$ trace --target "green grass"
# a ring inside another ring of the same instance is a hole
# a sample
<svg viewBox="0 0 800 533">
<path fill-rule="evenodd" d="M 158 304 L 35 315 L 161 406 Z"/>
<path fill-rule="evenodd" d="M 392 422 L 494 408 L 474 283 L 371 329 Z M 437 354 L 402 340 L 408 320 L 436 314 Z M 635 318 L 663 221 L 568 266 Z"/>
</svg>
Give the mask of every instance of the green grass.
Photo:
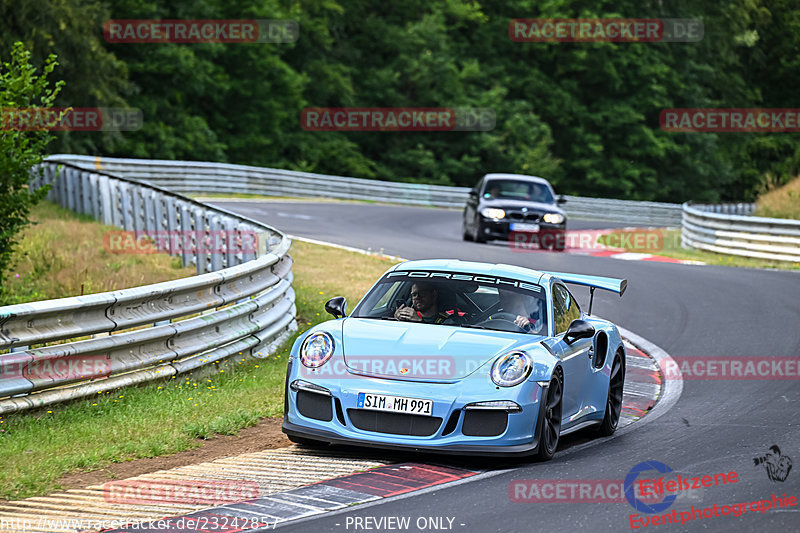
<svg viewBox="0 0 800 533">
<path fill-rule="evenodd" d="M 79 215 L 48 202 L 42 202 L 33 209 L 31 216 L 33 223 L 21 235 L 6 274 L 6 281 L 0 289 L 0 306 L 103 292 L 177 279 L 194 275 L 194 268 L 181 268 L 179 258 L 161 254 L 112 253 L 105 245 L 105 234 L 120 230 L 96 222 L 88 216 Z"/>
<path fill-rule="evenodd" d="M 664 230 L 663 248 L 659 250 L 639 250 L 631 249 L 630 251 L 649 253 L 683 260 L 700 261 L 707 264 L 751 268 L 760 268 L 790 270 L 800 270 L 800 263 L 796 263 L 781 261 L 772 261 L 721 254 L 699 250 L 681 248 L 680 230 Z"/>
<path fill-rule="evenodd" d="M 759 197 L 757 204 L 756 216 L 775 218 L 784 218 L 800 220 L 800 175 L 788 183 L 780 187 L 767 192 Z"/>
<path fill-rule="evenodd" d="M 218 435 L 234 435 L 241 429 L 255 425 L 263 417 L 282 416 L 285 367 L 292 338 L 282 350 L 262 360 L 246 360 L 236 357 L 223 372 L 199 379 L 189 379 L 185 376 L 135 387 L 109 390 L 90 398 L 0 417 L 0 464 L 9 465 L 0 470 L 0 498 L 13 499 L 45 494 L 58 488 L 57 480 L 69 472 L 94 470 L 115 463 L 176 453 L 202 445 L 202 440 Z M 355 302 L 393 262 L 387 260 L 329 247 L 294 242 L 291 249 L 299 324 L 302 330 L 329 318 L 323 311 L 324 302 L 336 295 L 347 296 L 351 309 Z"/>
</svg>

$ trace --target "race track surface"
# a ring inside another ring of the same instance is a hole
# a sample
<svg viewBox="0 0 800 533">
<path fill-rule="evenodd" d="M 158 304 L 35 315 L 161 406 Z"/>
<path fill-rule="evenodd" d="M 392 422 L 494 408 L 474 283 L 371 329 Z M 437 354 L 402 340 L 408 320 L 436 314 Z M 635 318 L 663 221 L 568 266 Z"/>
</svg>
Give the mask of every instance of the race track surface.
<svg viewBox="0 0 800 533">
<path fill-rule="evenodd" d="M 548 463 L 489 464 L 485 461 L 461 462 L 461 466 L 508 469 L 451 486 L 388 500 L 282 527 L 290 531 L 384 531 L 373 521 L 385 517 L 411 517 L 409 531 L 432 530 L 430 522 L 419 517 L 441 517 L 444 528 L 471 533 L 549 531 L 631 531 L 630 515 L 655 516 L 635 511 L 629 503 L 601 503 L 566 501 L 562 503 L 516 502 L 509 497 L 509 485 L 521 479 L 581 481 L 586 480 L 623 480 L 633 467 L 648 459 L 664 463 L 683 476 L 694 477 L 736 471 L 738 482 L 694 491 L 689 499 L 678 500 L 665 513 L 758 500 L 771 499 L 773 494 L 800 497 L 800 464 L 782 480 L 770 480 L 764 465 L 755 466 L 754 459 L 765 455 L 773 445 L 779 446 L 783 455 L 800 462 L 800 387 L 797 380 L 758 378 L 733 380 L 715 379 L 687 379 L 680 400 L 668 413 L 633 430 L 591 447 L 576 447 L 560 452 Z M 628 278 L 628 290 L 622 299 L 598 290 L 593 312 L 623 326 L 663 348 L 673 357 L 724 359 L 745 356 L 774 358 L 800 355 L 800 273 L 620 260 L 563 253 L 511 251 L 506 243 L 477 244 L 460 240 L 460 211 L 350 203 L 310 202 L 210 202 L 275 226 L 289 234 L 377 251 L 410 259 L 449 258 L 514 264 L 539 269 Z M 694 531 L 800 531 L 800 506 L 763 512 L 749 510 L 741 516 L 713 516 L 670 526 L 649 525 L 645 530 Z M 570 221 L 569 229 L 621 227 L 600 222 Z M 417 456 L 416 460 L 446 464 L 441 457 Z M 586 295 L 579 289 L 574 292 L 585 307 Z"/>
</svg>

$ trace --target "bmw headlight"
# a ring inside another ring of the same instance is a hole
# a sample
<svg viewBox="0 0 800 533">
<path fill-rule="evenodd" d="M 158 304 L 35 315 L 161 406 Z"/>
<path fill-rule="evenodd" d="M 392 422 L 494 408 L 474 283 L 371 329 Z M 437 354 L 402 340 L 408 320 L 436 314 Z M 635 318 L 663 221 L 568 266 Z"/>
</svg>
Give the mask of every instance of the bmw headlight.
<svg viewBox="0 0 800 533">
<path fill-rule="evenodd" d="M 563 222 L 565 218 L 562 214 L 556 213 L 548 213 L 543 216 L 543 221 L 547 223 L 554 224 L 559 224 Z"/>
<path fill-rule="evenodd" d="M 491 378 L 498 386 L 507 387 L 515 386 L 523 382 L 531 373 L 533 362 L 531 358 L 526 352 L 516 351 L 501 355 L 494 363 L 491 370 Z"/>
<path fill-rule="evenodd" d="M 309 335 L 303 343 L 300 349 L 300 359 L 303 365 L 310 368 L 318 368 L 327 362 L 333 353 L 334 349 L 334 343 L 333 339 L 328 333 L 322 332 L 316 332 Z"/>
<path fill-rule="evenodd" d="M 482 215 L 487 218 L 497 219 L 501 219 L 505 217 L 505 213 L 504 210 L 496 208 L 485 208 L 480 211 Z"/>
</svg>

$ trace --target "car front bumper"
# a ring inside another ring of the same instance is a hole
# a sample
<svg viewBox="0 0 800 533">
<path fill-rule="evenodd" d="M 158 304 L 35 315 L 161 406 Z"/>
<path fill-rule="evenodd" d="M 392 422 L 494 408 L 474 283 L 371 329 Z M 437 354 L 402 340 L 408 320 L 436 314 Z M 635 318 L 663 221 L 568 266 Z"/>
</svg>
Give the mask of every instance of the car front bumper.
<svg viewBox="0 0 800 533">
<path fill-rule="evenodd" d="M 523 234 L 528 236 L 529 240 L 538 238 L 540 242 L 547 244 L 547 240 L 563 239 L 566 232 L 566 222 L 559 224 L 551 224 L 539 222 L 539 232 L 512 232 L 510 228 L 513 222 L 509 220 L 505 220 L 489 219 L 481 216 L 478 229 L 479 235 L 488 240 L 506 240 L 513 239 L 512 234 Z"/>
<path fill-rule="evenodd" d="M 282 429 L 288 435 L 329 443 L 390 449 L 455 454 L 506 456 L 517 456 L 534 454 L 538 451 L 539 427 L 543 414 L 544 389 L 534 381 L 528 381 L 518 386 L 503 390 L 504 395 L 501 399 L 493 383 L 484 391 L 472 391 L 467 395 L 453 393 L 458 384 L 446 383 L 428 383 L 371 378 L 328 380 L 315 381 L 314 384 L 328 390 L 331 395 L 291 389 L 288 385 L 298 378 L 289 376 L 286 390 L 286 407 Z M 363 392 L 433 400 L 432 416 L 404 415 L 359 409 L 357 405 L 358 392 Z M 500 399 L 514 401 L 522 410 L 513 412 L 502 411 L 506 423 L 500 427 L 500 410 L 465 409 L 466 404 Z M 491 427 L 495 428 L 490 435 L 474 435 L 475 428 Z M 419 426 L 426 428 L 420 435 Z M 310 398 L 307 394 L 315 394 L 317 398 Z"/>
</svg>

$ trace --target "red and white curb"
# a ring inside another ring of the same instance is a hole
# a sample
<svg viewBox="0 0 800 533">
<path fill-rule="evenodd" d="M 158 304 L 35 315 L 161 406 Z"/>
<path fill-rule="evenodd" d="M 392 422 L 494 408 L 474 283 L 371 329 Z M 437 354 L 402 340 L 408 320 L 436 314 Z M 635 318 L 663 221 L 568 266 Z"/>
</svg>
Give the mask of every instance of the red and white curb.
<svg viewBox="0 0 800 533">
<path fill-rule="evenodd" d="M 614 259 L 633 261 L 646 261 L 672 263 L 698 265 L 705 265 L 705 262 L 692 260 L 684 260 L 651 254 L 634 252 L 623 252 L 611 250 L 603 250 L 605 251 L 593 252 L 586 254 L 595 257 L 606 257 Z"/>
</svg>

